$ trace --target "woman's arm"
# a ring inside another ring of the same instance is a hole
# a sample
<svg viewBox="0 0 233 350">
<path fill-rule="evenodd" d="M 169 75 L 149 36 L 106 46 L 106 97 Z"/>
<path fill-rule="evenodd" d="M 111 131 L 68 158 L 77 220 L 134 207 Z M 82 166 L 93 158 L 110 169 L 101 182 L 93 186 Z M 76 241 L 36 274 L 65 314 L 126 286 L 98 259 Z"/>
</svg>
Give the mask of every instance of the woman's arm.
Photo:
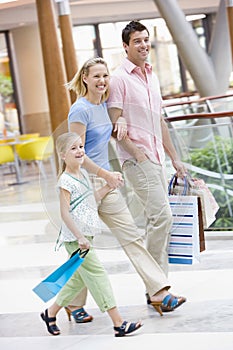
<svg viewBox="0 0 233 350">
<path fill-rule="evenodd" d="M 123 149 L 139 162 L 139 163 L 147 159 L 148 159 L 144 152 L 137 147 L 126 134 L 125 137 L 120 140 L 118 139 L 119 144 L 121 145 Z M 114 125 L 122 116 L 122 110 L 118 108 L 109 108 L 108 111 L 110 118 L 113 124 Z M 117 137 L 116 133 L 114 134 L 113 132 L 113 137 Z"/>
<path fill-rule="evenodd" d="M 111 188 L 116 188 L 121 187 L 124 183 L 124 181 L 120 172 L 111 172 L 104 169 L 100 167 L 96 164 L 86 155 L 85 154 L 85 159 L 83 164 L 83 168 L 84 168 L 90 173 L 95 174 L 100 177 L 104 179 L 108 183 Z M 70 131 L 73 132 L 77 133 L 81 138 L 83 143 L 83 145 L 85 145 L 86 135 L 86 127 L 84 124 L 77 122 L 70 124 Z"/>
<path fill-rule="evenodd" d="M 69 211 L 70 207 L 70 195 L 69 191 L 66 190 L 61 188 L 60 191 L 60 207 L 61 217 L 64 222 L 68 228 L 73 234 L 77 239 L 80 249 L 89 249 L 90 247 L 90 243 L 82 233 L 78 230 L 77 226 L 73 220 L 71 216 Z"/>
<path fill-rule="evenodd" d="M 109 116 L 111 120 L 113 125 L 113 129 L 112 136 L 118 140 L 119 141 L 125 138 L 127 134 L 127 124 L 126 120 L 122 115 L 122 110 L 118 108 L 112 108 L 108 109 Z"/>
<path fill-rule="evenodd" d="M 121 116 L 113 123 L 114 128 L 112 133 L 114 137 L 116 137 L 119 142 L 127 136 L 127 123 L 125 118 Z"/>
</svg>

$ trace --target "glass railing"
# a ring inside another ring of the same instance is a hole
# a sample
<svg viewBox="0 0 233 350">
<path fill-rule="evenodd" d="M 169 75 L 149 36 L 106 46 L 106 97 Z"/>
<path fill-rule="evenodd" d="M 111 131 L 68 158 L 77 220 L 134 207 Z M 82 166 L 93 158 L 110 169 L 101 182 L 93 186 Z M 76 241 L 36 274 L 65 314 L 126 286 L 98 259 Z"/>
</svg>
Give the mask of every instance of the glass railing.
<svg viewBox="0 0 233 350">
<path fill-rule="evenodd" d="M 178 99 L 165 101 L 163 108 L 164 116 L 168 123 L 171 136 L 178 153 L 185 164 L 191 176 L 203 179 L 214 196 L 219 206 L 215 222 L 208 228 L 211 230 L 233 230 L 233 94 L 200 98 L 196 96 L 184 96 Z M 122 192 L 125 198 L 136 223 L 140 227 L 144 227 L 145 223 L 144 218 L 143 209 L 132 189 L 126 179 Z M 121 171 L 120 163 L 118 157 L 115 140 L 110 143 L 110 162 L 112 166 L 112 170 Z M 171 164 L 171 160 L 167 158 L 166 163 L 167 175 L 169 180 L 175 171 Z"/>
<path fill-rule="evenodd" d="M 170 132 L 176 148 L 182 160 L 193 177 L 202 178 L 207 184 L 214 196 L 220 208 L 216 216 L 216 221 L 211 225 L 210 229 L 233 229 L 233 94 L 221 96 L 215 96 L 198 99 L 191 101 L 179 101 L 176 105 L 175 102 L 164 105 L 163 110 L 165 118 L 169 124 Z"/>
</svg>

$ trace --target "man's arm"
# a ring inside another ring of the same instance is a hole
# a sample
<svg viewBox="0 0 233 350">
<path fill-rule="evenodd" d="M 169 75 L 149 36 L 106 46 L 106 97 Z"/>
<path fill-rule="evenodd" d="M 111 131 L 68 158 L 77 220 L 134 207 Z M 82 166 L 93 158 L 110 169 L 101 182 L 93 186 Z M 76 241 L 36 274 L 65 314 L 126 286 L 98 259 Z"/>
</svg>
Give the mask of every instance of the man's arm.
<svg viewBox="0 0 233 350">
<path fill-rule="evenodd" d="M 173 166 L 176 170 L 177 172 L 177 176 L 182 178 L 186 175 L 187 171 L 184 165 L 181 161 L 178 155 L 171 139 L 168 127 L 166 122 L 162 116 L 161 120 L 161 124 L 162 136 L 163 144 L 165 151 L 170 158 L 172 162 Z"/>
</svg>

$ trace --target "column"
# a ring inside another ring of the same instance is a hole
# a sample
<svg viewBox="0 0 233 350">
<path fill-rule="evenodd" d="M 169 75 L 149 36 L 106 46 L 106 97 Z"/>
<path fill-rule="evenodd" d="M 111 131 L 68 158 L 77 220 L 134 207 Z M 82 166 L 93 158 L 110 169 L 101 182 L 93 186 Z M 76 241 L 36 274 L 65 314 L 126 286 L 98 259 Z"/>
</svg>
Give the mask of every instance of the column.
<svg viewBox="0 0 233 350">
<path fill-rule="evenodd" d="M 67 77 L 67 81 L 71 80 L 77 71 L 78 69 L 76 54 L 73 38 L 72 26 L 69 1 L 67 0 L 56 0 L 58 7 L 59 21 L 63 48 L 63 52 L 66 71 Z M 72 90 L 70 93 L 71 101 L 74 102 L 77 96 Z"/>
<path fill-rule="evenodd" d="M 56 131 L 53 137 L 55 137 L 63 132 L 67 131 L 67 123 L 66 121 L 70 106 L 70 98 L 68 90 L 64 85 L 66 82 L 66 76 L 64 63 L 62 53 L 59 44 L 57 29 L 57 25 L 55 19 L 55 13 L 53 5 L 53 0 L 36 0 L 37 11 L 40 33 L 45 73 L 50 113 L 51 123 L 53 132 Z"/>
<path fill-rule="evenodd" d="M 230 38 L 231 50 L 231 54 L 233 59 L 233 0 L 226 0 L 227 11 L 228 17 L 228 22 Z"/>
<path fill-rule="evenodd" d="M 201 96 L 205 96 L 217 94 L 216 81 L 214 68 L 209 57 L 200 45 L 196 34 L 190 24 L 186 20 L 184 13 L 180 8 L 177 1 L 169 0 L 164 1 L 162 0 L 154 0 L 155 3 L 162 17 L 165 20 L 171 34 L 178 49 L 179 54 L 190 73 L 194 81 L 198 91 Z"/>
</svg>

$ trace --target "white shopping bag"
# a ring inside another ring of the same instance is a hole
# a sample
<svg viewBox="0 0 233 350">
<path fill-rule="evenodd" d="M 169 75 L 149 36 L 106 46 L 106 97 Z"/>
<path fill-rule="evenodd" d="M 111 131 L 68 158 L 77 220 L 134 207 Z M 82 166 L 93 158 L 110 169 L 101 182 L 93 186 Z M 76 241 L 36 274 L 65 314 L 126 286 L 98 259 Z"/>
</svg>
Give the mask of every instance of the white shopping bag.
<svg viewBox="0 0 233 350">
<path fill-rule="evenodd" d="M 169 198 L 170 205 L 173 216 L 173 223 L 172 228 L 170 234 L 170 239 L 169 243 L 168 250 L 169 263 L 174 264 L 187 264 L 191 265 L 200 261 L 200 245 L 199 230 L 198 207 L 198 196 L 190 196 L 170 195 Z"/>
</svg>

